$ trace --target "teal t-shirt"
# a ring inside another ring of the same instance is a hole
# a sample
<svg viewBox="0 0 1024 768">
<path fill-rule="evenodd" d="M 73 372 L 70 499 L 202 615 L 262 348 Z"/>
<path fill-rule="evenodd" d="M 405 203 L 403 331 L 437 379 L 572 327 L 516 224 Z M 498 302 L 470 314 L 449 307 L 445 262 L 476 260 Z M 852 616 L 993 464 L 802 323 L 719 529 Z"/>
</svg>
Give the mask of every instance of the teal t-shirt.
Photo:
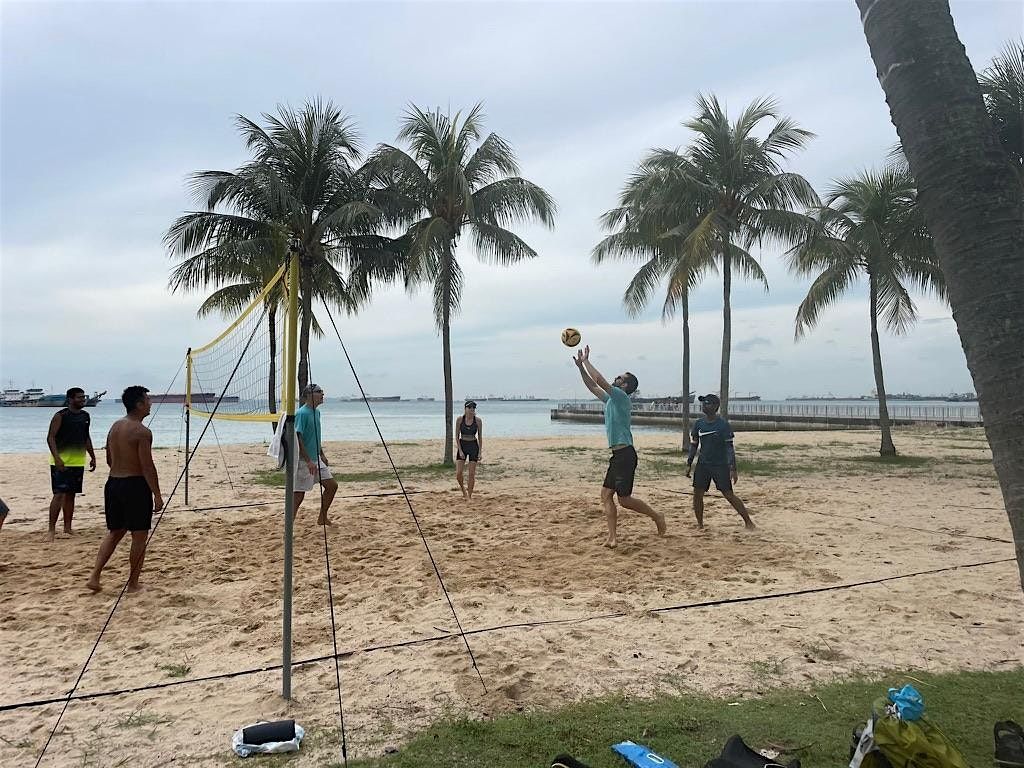
<svg viewBox="0 0 1024 768">
<path fill-rule="evenodd" d="M 296 411 L 295 422 L 295 431 L 298 433 L 309 458 L 316 461 L 320 454 L 321 434 L 321 419 L 319 411 L 304 404 Z"/>
<path fill-rule="evenodd" d="M 632 445 L 631 424 L 631 401 L 628 395 L 620 388 L 612 386 L 607 398 L 604 402 L 604 419 L 609 447 L 616 445 Z"/>
</svg>

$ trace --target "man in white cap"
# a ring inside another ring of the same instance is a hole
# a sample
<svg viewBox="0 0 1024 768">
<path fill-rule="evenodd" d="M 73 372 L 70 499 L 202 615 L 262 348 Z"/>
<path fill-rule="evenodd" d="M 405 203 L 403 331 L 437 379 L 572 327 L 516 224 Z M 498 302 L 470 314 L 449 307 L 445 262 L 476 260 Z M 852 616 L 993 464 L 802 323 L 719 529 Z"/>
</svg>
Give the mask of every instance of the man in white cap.
<svg viewBox="0 0 1024 768">
<path fill-rule="evenodd" d="M 327 459 L 323 452 L 322 443 L 321 416 L 318 407 L 324 402 L 324 390 L 316 384 L 308 384 L 303 391 L 303 405 L 296 411 L 295 420 L 296 439 L 299 455 L 295 464 L 294 485 L 294 506 L 296 515 L 307 491 L 313 490 L 319 483 L 323 487 L 320 514 L 317 521 L 317 525 L 334 525 L 327 517 L 328 510 L 338 489 L 337 481 L 333 479 Z"/>
</svg>

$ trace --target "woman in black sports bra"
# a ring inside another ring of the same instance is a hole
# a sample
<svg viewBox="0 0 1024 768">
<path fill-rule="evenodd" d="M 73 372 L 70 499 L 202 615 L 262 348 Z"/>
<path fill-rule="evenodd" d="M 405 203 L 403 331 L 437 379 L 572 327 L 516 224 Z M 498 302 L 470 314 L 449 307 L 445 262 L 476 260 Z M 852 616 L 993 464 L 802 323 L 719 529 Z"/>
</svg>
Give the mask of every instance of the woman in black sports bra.
<svg viewBox="0 0 1024 768">
<path fill-rule="evenodd" d="M 457 479 L 464 498 L 471 499 L 475 483 L 476 468 L 481 458 L 482 450 L 482 422 L 476 415 L 476 403 L 472 401 L 466 401 L 464 410 L 464 414 L 457 419 L 455 427 Z M 469 462 L 468 481 L 464 483 L 463 471 L 467 461 Z"/>
</svg>

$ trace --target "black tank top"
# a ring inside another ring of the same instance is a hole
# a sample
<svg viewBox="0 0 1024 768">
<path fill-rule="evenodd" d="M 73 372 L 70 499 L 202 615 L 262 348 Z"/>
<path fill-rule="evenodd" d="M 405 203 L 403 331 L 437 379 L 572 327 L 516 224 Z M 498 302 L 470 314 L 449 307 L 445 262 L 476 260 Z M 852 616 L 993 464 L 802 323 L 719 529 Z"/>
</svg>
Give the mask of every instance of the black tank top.
<svg viewBox="0 0 1024 768">
<path fill-rule="evenodd" d="M 472 424 L 468 424 L 463 416 L 460 425 L 460 437 L 472 436 L 476 436 L 478 428 L 478 423 L 475 417 Z"/>
<path fill-rule="evenodd" d="M 88 442 L 90 419 L 90 415 L 84 409 L 76 413 L 67 407 L 59 412 L 61 416 L 61 424 L 55 436 L 55 441 L 58 451 L 70 448 L 85 449 Z"/>
</svg>

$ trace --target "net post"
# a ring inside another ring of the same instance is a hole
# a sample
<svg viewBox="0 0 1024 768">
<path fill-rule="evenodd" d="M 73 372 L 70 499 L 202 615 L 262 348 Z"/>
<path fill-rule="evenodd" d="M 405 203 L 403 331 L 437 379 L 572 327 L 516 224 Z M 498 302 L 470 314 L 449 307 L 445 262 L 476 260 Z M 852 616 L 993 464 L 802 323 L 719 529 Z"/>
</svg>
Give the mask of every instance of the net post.
<svg viewBox="0 0 1024 768">
<path fill-rule="evenodd" d="M 284 406 L 285 474 L 284 556 L 283 591 L 282 672 L 282 696 L 286 699 L 291 699 L 292 611 L 292 580 L 294 505 L 295 432 L 294 428 L 295 416 L 296 362 L 298 305 L 297 295 L 299 279 L 299 256 L 297 238 L 293 238 L 289 247 L 287 338 L 285 346 L 285 368 Z"/>
<path fill-rule="evenodd" d="M 184 414 L 185 424 L 185 457 L 184 480 L 184 504 L 188 507 L 189 501 L 189 469 L 190 447 L 190 419 L 191 397 L 192 363 L 191 346 L 186 351 L 186 365 L 185 394 Z"/>
</svg>

